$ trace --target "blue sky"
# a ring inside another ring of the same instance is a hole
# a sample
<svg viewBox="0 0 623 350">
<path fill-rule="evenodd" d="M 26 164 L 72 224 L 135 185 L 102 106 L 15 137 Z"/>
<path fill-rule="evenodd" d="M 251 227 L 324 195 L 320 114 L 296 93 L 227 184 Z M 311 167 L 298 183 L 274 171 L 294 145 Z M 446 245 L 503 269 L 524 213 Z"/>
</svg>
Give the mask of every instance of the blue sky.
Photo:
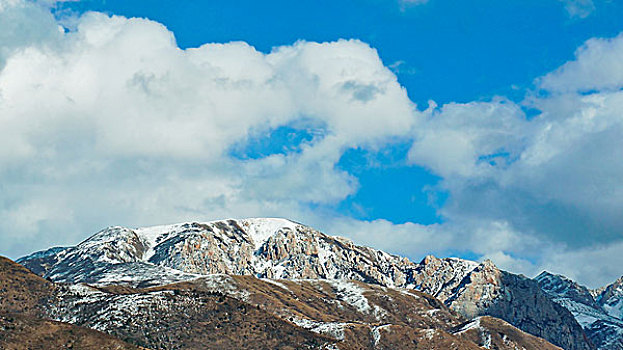
<svg viewBox="0 0 623 350">
<path fill-rule="evenodd" d="M 287 217 L 416 260 L 427 254 L 454 255 L 472 259 L 490 259 L 503 268 L 533 276 L 544 269 L 566 274 L 594 287 L 619 278 L 623 247 L 623 196 L 620 192 L 623 109 L 623 71 L 622 2 L 602 0 L 490 1 L 403 0 L 301 1 L 54 1 L 0 0 L 0 120 L 4 126 L 0 140 L 0 254 L 15 257 L 53 245 L 74 244 L 107 225 L 143 226 L 182 221 L 257 216 Z"/>
<path fill-rule="evenodd" d="M 575 49 L 591 37 L 615 37 L 621 30 L 620 14 L 623 10 L 623 4 L 616 1 L 595 1 L 595 9 L 585 18 L 568 14 L 563 2 L 555 0 L 539 1 L 462 1 L 432 0 L 422 4 L 404 4 L 394 0 L 311 1 L 273 1 L 267 2 L 245 1 L 158 1 L 88 0 L 63 3 L 57 6 L 78 11 L 95 10 L 132 17 L 145 17 L 162 23 L 175 34 L 178 45 L 183 48 L 194 47 L 210 42 L 244 41 L 267 53 L 275 46 L 288 45 L 300 39 L 320 42 L 354 38 L 362 40 L 378 50 L 380 57 L 387 66 L 394 66 L 401 84 L 406 87 L 412 100 L 425 108 L 427 100 L 432 99 L 438 103 L 486 100 L 495 95 L 504 95 L 516 100 L 522 100 L 527 89 L 533 88 L 533 80 L 572 59 Z"/>
</svg>

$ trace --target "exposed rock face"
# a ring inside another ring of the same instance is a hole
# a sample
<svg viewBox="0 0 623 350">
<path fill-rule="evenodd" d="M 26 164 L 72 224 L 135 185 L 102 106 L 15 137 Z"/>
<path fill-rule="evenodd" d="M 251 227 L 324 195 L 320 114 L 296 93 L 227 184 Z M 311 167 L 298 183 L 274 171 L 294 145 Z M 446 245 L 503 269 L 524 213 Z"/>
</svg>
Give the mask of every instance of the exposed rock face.
<svg viewBox="0 0 623 350">
<path fill-rule="evenodd" d="M 28 260 L 23 261 L 22 265 L 24 266 L 39 276 L 43 276 L 65 256 L 73 248 L 69 247 L 54 247 L 43 251 L 32 254 L 28 256 Z"/>
<path fill-rule="evenodd" d="M 366 247 L 357 246 L 352 241 L 342 238 L 329 236 L 305 226 L 284 219 L 249 219 L 217 221 L 208 223 L 189 223 L 132 230 L 124 227 L 111 227 L 99 232 L 75 247 L 67 248 L 62 251 L 63 257 L 49 267 L 47 263 L 59 256 L 58 252 L 41 252 L 19 259 L 18 262 L 56 282 L 106 284 L 112 283 L 111 265 L 125 265 L 124 271 L 139 271 L 148 265 L 154 266 L 153 273 L 135 273 L 133 281 L 121 280 L 135 286 L 144 285 L 146 281 L 169 282 L 195 278 L 199 275 L 219 273 L 274 278 L 354 279 L 389 286 L 405 286 L 417 265 L 406 259 Z M 156 278 L 156 274 L 165 275 L 172 273 L 166 269 L 177 270 L 177 275 L 166 281 Z"/>
<path fill-rule="evenodd" d="M 555 303 L 542 292 L 536 282 L 525 277 L 512 274 L 503 271 L 501 275 L 501 283 L 502 287 L 500 291 L 501 298 L 496 299 L 489 307 L 485 309 L 485 314 L 497 317 L 504 314 L 504 319 L 519 328 L 531 334 L 549 339 L 555 340 L 556 344 L 566 349 L 592 349 L 593 347 L 584 334 L 581 327 L 568 310 Z"/>
<path fill-rule="evenodd" d="M 567 349 L 592 349 L 580 326 L 569 311 L 553 302 L 539 287 L 535 281 L 522 276 L 512 274 L 498 269 L 492 262 L 487 260 L 480 264 L 469 263 L 456 259 L 437 259 L 433 257 L 428 257 L 422 261 L 422 271 L 428 271 L 424 276 L 435 276 L 431 279 L 436 283 L 430 282 L 431 278 L 423 278 L 424 283 L 417 285 L 420 289 L 437 297 L 454 310 L 469 318 L 485 315 L 497 317 L 535 336 L 544 338 L 557 345 Z"/>
<path fill-rule="evenodd" d="M 123 284 L 135 287 L 147 287 L 194 279 L 198 276 L 217 273 L 237 275 L 251 275 L 264 278 L 356 280 L 388 287 L 404 287 L 423 291 L 440 299 L 452 309 L 469 318 L 485 315 L 495 315 L 532 334 L 543 337 L 555 344 L 570 350 L 591 349 L 581 328 L 570 313 L 556 304 L 531 280 L 499 270 L 489 260 L 480 264 L 455 258 L 440 259 L 430 256 L 418 264 L 403 258 L 367 247 L 357 246 L 350 240 L 326 235 L 309 227 L 283 219 L 247 219 L 183 224 L 135 229 L 112 227 L 100 232 L 73 248 L 68 248 L 63 257 L 50 267 L 38 267 L 36 263 L 44 253 L 38 253 L 18 260 L 36 271 L 46 271 L 44 276 L 58 282 L 75 283 L 84 282 L 98 285 Z"/>
<path fill-rule="evenodd" d="M 620 277 L 617 281 L 605 287 L 601 293 L 596 296 L 596 301 L 607 314 L 618 321 L 617 327 L 613 327 L 613 322 L 609 322 L 605 320 L 601 320 L 591 325 L 589 331 L 594 337 L 596 342 L 599 341 L 607 345 L 604 349 L 614 349 L 618 350 L 623 349 L 623 277 Z"/>
<path fill-rule="evenodd" d="M 603 308 L 606 313 L 612 317 L 623 320 L 623 276 L 618 279 L 618 280 L 611 284 L 607 286 L 596 296 L 596 300 L 599 305 Z"/>
<path fill-rule="evenodd" d="M 592 292 L 586 288 L 563 276 L 551 274 L 552 273 L 544 272 L 535 278 L 535 279 L 543 290 L 557 303 L 571 312 L 584 329 L 587 336 L 596 347 L 601 350 L 623 350 L 623 320 L 616 317 L 617 313 L 613 313 L 615 316 L 608 314 L 604 306 L 600 304 L 600 295 L 608 296 L 612 304 L 616 305 L 615 299 L 617 294 L 615 284 L 603 289 L 603 291 L 598 295 L 596 301 Z"/>
<path fill-rule="evenodd" d="M 595 301 L 594 297 L 589 289 L 561 275 L 555 275 L 545 271 L 534 278 L 541 288 L 554 298 L 558 302 L 563 303 L 566 301 L 574 302 L 573 305 L 582 305 L 586 307 L 590 310 L 600 310 L 600 305 Z M 567 308 L 571 308 L 572 304 L 568 304 Z"/>
<path fill-rule="evenodd" d="M 453 296 L 457 288 L 470 273 L 480 265 L 476 262 L 454 258 L 440 259 L 430 255 L 422 260 L 417 266 L 410 282 L 410 286 L 414 288 L 430 294 L 442 300 L 446 300 Z"/>
<path fill-rule="evenodd" d="M 260 277 L 275 278 L 312 278 L 335 279 L 353 279 L 388 286 L 404 286 L 407 282 L 407 278 L 416 265 L 406 259 L 367 247 L 358 246 L 348 239 L 329 236 L 305 226 L 300 225 L 294 230 L 281 230 L 267 239 L 263 245 L 257 250 L 257 256 L 263 265 L 267 262 L 270 267 L 266 269 L 260 268 L 256 275 Z"/>
</svg>

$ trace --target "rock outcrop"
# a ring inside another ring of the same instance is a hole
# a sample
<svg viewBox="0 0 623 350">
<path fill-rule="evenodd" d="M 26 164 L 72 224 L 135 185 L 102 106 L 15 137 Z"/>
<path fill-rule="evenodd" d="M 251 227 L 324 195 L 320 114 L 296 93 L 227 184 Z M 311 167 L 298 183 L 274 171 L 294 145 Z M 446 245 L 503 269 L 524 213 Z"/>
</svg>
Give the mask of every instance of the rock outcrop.
<svg viewBox="0 0 623 350">
<path fill-rule="evenodd" d="M 420 271 L 424 271 L 420 277 L 421 283 L 415 286 L 420 290 L 427 292 L 438 298 L 451 308 L 469 318 L 487 315 L 499 318 L 535 336 L 544 338 L 565 349 L 592 349 L 581 327 L 569 311 L 557 304 L 542 291 L 536 282 L 523 276 L 513 274 L 500 270 L 489 260 L 476 264 L 455 259 L 439 259 L 429 256 L 422 261 Z"/>
<path fill-rule="evenodd" d="M 544 272 L 535 278 L 541 288 L 557 303 L 572 313 L 578 322 L 584 329 L 587 336 L 598 350 L 623 350 L 623 320 L 616 316 L 621 315 L 616 311 L 617 299 L 617 288 L 616 283 L 603 289 L 600 293 L 596 293 L 563 276 Z M 608 309 L 607 305 L 614 306 Z M 609 309 L 612 314 L 607 313 Z"/>
</svg>

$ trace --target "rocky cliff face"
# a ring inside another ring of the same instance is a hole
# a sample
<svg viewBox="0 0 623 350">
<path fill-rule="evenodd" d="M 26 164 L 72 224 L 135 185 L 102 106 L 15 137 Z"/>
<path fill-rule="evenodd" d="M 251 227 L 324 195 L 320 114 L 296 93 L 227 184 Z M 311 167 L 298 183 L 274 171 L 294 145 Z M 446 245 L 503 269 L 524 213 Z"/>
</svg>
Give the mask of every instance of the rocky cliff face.
<svg viewBox="0 0 623 350">
<path fill-rule="evenodd" d="M 571 312 L 584 330 L 587 336 L 596 347 L 601 350 L 623 350 L 623 320 L 617 317 L 618 313 L 611 308 L 604 307 L 609 301 L 616 311 L 617 300 L 616 283 L 603 289 L 601 293 L 595 293 L 563 276 L 544 272 L 535 278 L 541 288 L 549 295 L 551 299 Z M 612 311 L 610 315 L 606 310 Z"/>
<path fill-rule="evenodd" d="M 150 264 L 154 273 L 135 273 L 133 281 L 126 280 L 122 281 L 135 286 L 151 281 L 160 282 L 155 275 L 168 275 L 174 270 L 178 272 L 169 282 L 195 278 L 199 275 L 214 274 L 254 275 L 258 277 L 285 278 L 354 279 L 389 286 L 405 285 L 408 274 L 416 265 L 408 260 L 366 247 L 357 246 L 350 240 L 329 236 L 305 226 L 283 219 L 218 220 L 210 223 L 187 223 L 176 225 L 145 228 L 133 230 L 121 227 L 111 227 L 97 233 L 77 246 L 58 251 L 40 252 L 17 260 L 22 264 L 56 282 L 106 284 L 110 283 L 112 265 L 124 265 L 124 271 L 139 270 Z M 58 255 L 63 257 L 50 264 Z"/>
<path fill-rule="evenodd" d="M 440 259 L 430 256 L 418 264 L 403 258 L 370 248 L 356 245 L 350 240 L 326 235 L 309 227 L 283 219 L 248 219 L 183 224 L 135 229 L 112 227 L 102 231 L 76 246 L 53 252 L 54 258 L 47 258 L 45 253 L 37 253 L 18 261 L 56 282 L 75 283 L 84 282 L 97 285 L 124 284 L 134 287 L 146 287 L 191 280 L 210 274 L 246 275 L 274 279 L 306 279 L 355 280 L 387 287 L 398 287 L 419 290 L 435 296 L 452 309 L 469 318 L 485 315 L 493 315 L 537 336 L 542 336 L 553 343 L 568 349 L 591 349 L 582 330 L 571 314 L 555 303 L 531 280 L 499 270 L 489 261 L 478 263 L 457 259 Z M 39 261 L 53 261 L 57 262 L 43 266 Z"/>
<path fill-rule="evenodd" d="M 417 288 L 436 296 L 452 309 L 470 318 L 483 315 L 495 316 L 531 334 L 548 339 L 553 343 L 566 349 L 592 349 L 580 326 L 569 311 L 553 302 L 539 287 L 536 281 L 500 270 L 490 260 L 477 264 L 456 259 L 439 259 L 427 256 L 420 265 Z"/>
<path fill-rule="evenodd" d="M 597 302 L 604 310 L 609 316 L 622 320 L 623 320 L 623 276 L 613 283 L 607 286 L 599 293 L 595 297 Z"/>
<path fill-rule="evenodd" d="M 614 323 L 604 320 L 601 322 L 597 322 L 591 325 L 590 333 L 595 335 L 595 341 L 600 341 L 608 345 L 603 349 L 614 349 L 619 350 L 623 349 L 623 276 L 613 283 L 605 287 L 602 292 L 596 295 L 596 301 L 607 314 L 618 321 L 615 328 Z"/>
<path fill-rule="evenodd" d="M 430 255 L 422 260 L 416 267 L 407 286 L 426 292 L 442 300 L 447 300 L 455 295 L 455 291 L 467 276 L 479 266 L 477 262 L 454 258 L 450 258 L 440 259 Z"/>
</svg>

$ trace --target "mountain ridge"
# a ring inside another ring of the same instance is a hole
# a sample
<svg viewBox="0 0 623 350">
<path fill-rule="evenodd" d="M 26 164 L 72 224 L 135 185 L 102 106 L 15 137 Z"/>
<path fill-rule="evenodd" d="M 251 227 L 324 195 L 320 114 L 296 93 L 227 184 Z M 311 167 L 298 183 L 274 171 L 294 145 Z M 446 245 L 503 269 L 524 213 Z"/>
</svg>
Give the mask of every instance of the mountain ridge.
<svg viewBox="0 0 623 350">
<path fill-rule="evenodd" d="M 498 317 L 527 332 L 546 339 L 566 349 L 594 349 L 584 332 L 571 313 L 550 299 L 535 281 L 500 270 L 490 261 L 480 263 L 454 258 L 439 259 L 429 255 L 419 263 L 369 247 L 356 245 L 351 240 L 329 236 L 310 227 L 284 219 L 253 218 L 220 220 L 204 223 L 194 222 L 134 229 L 112 226 L 97 233 L 74 247 L 24 257 L 17 261 L 32 269 L 44 272 L 44 276 L 56 282 L 103 285 L 122 283 L 132 287 L 147 287 L 193 280 L 200 276 L 213 274 L 252 275 L 259 278 L 296 280 L 300 279 L 355 280 L 383 286 L 421 290 L 438 298 L 452 309 L 469 318 L 489 315 Z"/>
<path fill-rule="evenodd" d="M 372 285 L 356 281 L 332 280 L 280 280 L 260 279 L 256 277 L 216 274 L 185 282 L 141 289 L 116 285 L 95 287 L 84 284 L 57 284 L 47 281 L 8 259 L 0 260 L 0 271 L 18 272 L 0 274 L 0 285 L 16 287 L 26 299 L 39 301 L 38 308 L 27 308 L 19 315 L 4 313 L 13 310 L 10 304 L 0 303 L 0 348 L 12 349 L 51 348 L 156 349 L 238 349 L 243 348 L 266 349 L 318 349 L 337 350 L 408 348 L 425 350 L 435 348 L 458 350 L 478 350 L 483 344 L 502 350 L 524 349 L 529 350 L 561 350 L 547 341 L 530 335 L 499 319 L 487 317 L 467 320 L 430 295 L 418 291 Z M 39 298 L 39 292 L 29 287 L 33 284 L 41 286 L 46 298 Z M 28 311 L 37 309 L 40 318 L 28 318 Z M 4 300 L 5 289 L 0 291 L 0 301 Z"/>
<path fill-rule="evenodd" d="M 598 293 L 585 287 L 562 275 L 556 275 L 545 271 L 534 278 L 540 286 L 551 297 L 553 301 L 569 310 L 584 329 L 591 342 L 600 350 L 623 350 L 623 318 L 620 317 L 622 308 L 619 301 L 623 296 L 623 291 L 618 283 L 621 279 L 605 287 Z M 604 307 L 607 304 L 610 308 Z"/>
</svg>

